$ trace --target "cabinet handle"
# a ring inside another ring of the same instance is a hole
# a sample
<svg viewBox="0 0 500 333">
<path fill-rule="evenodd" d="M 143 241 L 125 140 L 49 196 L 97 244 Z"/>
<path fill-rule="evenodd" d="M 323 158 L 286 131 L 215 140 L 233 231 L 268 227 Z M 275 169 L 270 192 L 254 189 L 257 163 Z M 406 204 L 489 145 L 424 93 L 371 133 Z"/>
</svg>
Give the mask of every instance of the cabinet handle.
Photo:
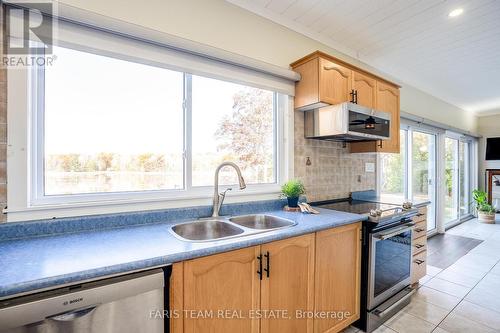
<svg viewBox="0 0 500 333">
<path fill-rule="evenodd" d="M 416 216 L 418 217 L 426 215 L 422 213 L 417 213 Z"/>
<path fill-rule="evenodd" d="M 425 229 L 419 228 L 415 229 L 416 232 L 421 232 L 425 231 Z"/>
<path fill-rule="evenodd" d="M 417 265 L 420 265 L 424 263 L 426 261 L 418 259 L 414 261 Z"/>
<path fill-rule="evenodd" d="M 351 99 L 350 103 L 351 101 L 351 103 L 355 103 L 355 96 L 354 98 L 355 94 L 355 90 L 353 88 L 350 93 Z"/>
<path fill-rule="evenodd" d="M 265 255 L 264 256 L 266 259 L 266 268 L 264 270 L 266 273 L 268 279 L 270 275 L 270 255 L 268 251 L 267 251 Z"/>
<path fill-rule="evenodd" d="M 420 244 L 415 244 L 415 246 L 418 250 L 419 249 L 425 246 L 426 245 Z"/>
<path fill-rule="evenodd" d="M 354 95 L 354 99 L 355 99 L 354 103 L 357 104 L 358 104 L 358 94 L 357 90 L 355 90 Z"/>
<path fill-rule="evenodd" d="M 379 140 L 378 148 L 379 146 L 379 148 L 383 148 L 383 141 L 381 140 Z"/>
<path fill-rule="evenodd" d="M 262 280 L 262 255 L 258 255 L 260 256 L 257 256 L 257 258 L 259 261 L 259 270 L 257 272 L 258 276 L 259 274 L 259 279 Z"/>
</svg>

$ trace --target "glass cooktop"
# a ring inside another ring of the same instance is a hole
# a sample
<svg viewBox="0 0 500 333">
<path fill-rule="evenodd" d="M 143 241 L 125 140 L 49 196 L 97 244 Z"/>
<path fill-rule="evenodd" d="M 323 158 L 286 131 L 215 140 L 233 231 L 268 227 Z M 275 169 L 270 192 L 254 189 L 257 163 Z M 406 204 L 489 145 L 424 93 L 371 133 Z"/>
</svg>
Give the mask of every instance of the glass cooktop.
<svg viewBox="0 0 500 333">
<path fill-rule="evenodd" d="M 340 211 L 358 214 L 369 214 L 371 210 L 382 210 L 382 217 L 391 215 L 394 215 L 396 209 L 401 209 L 401 206 L 393 204 L 389 204 L 373 202 L 353 200 L 351 201 L 345 201 L 329 203 L 327 202 L 322 202 L 314 203 L 311 205 L 318 207 Z"/>
</svg>

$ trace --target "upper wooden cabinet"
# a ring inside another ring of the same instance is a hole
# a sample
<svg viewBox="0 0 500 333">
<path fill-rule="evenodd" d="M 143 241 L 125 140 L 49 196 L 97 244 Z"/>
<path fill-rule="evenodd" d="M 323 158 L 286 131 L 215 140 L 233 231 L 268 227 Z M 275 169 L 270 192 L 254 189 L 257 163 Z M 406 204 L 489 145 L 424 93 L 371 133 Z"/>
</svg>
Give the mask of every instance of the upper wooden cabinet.
<svg viewBox="0 0 500 333">
<path fill-rule="evenodd" d="M 351 69 L 328 60 L 324 58 L 315 57 L 305 60 L 296 66 L 294 70 L 301 74 L 301 80 L 296 83 L 295 109 L 306 110 L 328 105 L 341 103 L 349 100 L 350 94 L 352 87 L 352 71 Z"/>
<path fill-rule="evenodd" d="M 356 94 L 356 103 L 371 108 L 375 108 L 376 104 L 376 87 L 377 81 L 372 77 L 368 75 L 361 73 L 353 71 L 352 78 L 352 88 Z"/>
<path fill-rule="evenodd" d="M 399 107 L 399 86 L 381 77 L 370 73 L 324 53 L 317 51 L 291 64 L 292 69 L 301 75 L 301 80 L 296 83 L 295 100 L 295 109 L 301 111 L 309 110 L 328 105 L 350 101 L 368 107 L 387 112 L 391 114 L 391 136 L 390 140 L 350 143 L 350 149 L 351 153 L 372 152 L 378 152 L 399 153 L 400 146 L 399 141 L 400 112 Z"/>
<path fill-rule="evenodd" d="M 337 104 L 348 100 L 351 89 L 352 72 L 350 69 L 334 63 L 325 59 L 319 58 L 319 101 L 328 104 Z"/>
<path fill-rule="evenodd" d="M 400 104 L 399 89 L 391 85 L 381 82 L 376 82 L 376 98 L 375 109 L 388 112 L 391 114 L 391 131 L 390 129 L 391 138 L 388 140 L 361 142 L 354 142 L 350 143 L 350 149 L 351 153 L 377 152 L 394 153 L 400 153 Z"/>
</svg>

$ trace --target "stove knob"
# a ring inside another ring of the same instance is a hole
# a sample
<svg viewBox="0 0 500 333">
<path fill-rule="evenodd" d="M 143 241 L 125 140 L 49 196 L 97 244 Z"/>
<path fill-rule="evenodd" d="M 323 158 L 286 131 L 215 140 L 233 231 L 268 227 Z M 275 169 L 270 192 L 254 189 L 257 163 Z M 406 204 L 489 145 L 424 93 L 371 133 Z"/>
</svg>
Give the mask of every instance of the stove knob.
<svg viewBox="0 0 500 333">
<path fill-rule="evenodd" d="M 412 202 L 407 201 L 402 204 L 403 209 L 407 210 L 412 208 L 413 205 Z"/>
</svg>

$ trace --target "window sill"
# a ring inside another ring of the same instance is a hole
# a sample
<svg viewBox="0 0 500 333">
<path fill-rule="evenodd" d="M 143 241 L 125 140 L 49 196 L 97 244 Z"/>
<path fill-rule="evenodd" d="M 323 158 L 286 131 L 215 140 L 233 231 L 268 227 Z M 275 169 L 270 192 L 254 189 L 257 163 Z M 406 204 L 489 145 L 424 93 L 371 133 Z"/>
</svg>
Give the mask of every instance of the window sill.
<svg viewBox="0 0 500 333">
<path fill-rule="evenodd" d="M 213 188 L 205 188 L 195 193 L 178 193 L 174 196 L 167 196 L 157 193 L 156 197 L 138 197 L 136 192 L 135 198 L 128 197 L 128 198 L 110 200 L 103 197 L 96 200 L 94 195 L 92 200 L 77 202 L 61 201 L 59 196 L 58 202 L 51 202 L 47 199 L 44 203 L 34 201 L 30 207 L 12 207 L 3 211 L 7 214 L 7 222 L 70 217 L 101 214 L 123 213 L 127 212 L 198 206 L 206 206 L 212 204 Z M 251 201 L 275 199 L 279 198 L 280 188 L 278 184 L 270 184 L 247 189 L 229 192 L 226 198 L 225 203 L 247 202 Z"/>
</svg>

